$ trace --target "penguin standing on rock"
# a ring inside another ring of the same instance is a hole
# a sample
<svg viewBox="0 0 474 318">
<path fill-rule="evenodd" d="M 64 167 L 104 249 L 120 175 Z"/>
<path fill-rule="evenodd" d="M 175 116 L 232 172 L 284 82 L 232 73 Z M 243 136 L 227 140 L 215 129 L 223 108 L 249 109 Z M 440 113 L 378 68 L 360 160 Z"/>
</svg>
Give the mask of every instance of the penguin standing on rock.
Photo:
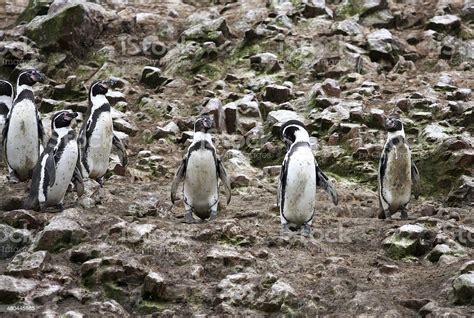
<svg viewBox="0 0 474 318">
<path fill-rule="evenodd" d="M 29 196 L 24 208 L 36 210 L 40 208 L 43 212 L 47 207 L 56 206 L 63 211 L 63 200 L 68 187 L 72 180 L 75 184 L 79 197 L 83 192 L 82 177 L 80 170 L 79 151 L 77 141 L 77 134 L 71 126 L 71 124 L 78 115 L 77 113 L 68 111 L 62 111 L 53 115 L 51 127 L 52 133 L 51 137 L 34 170 Z"/>
<path fill-rule="evenodd" d="M 229 204 L 231 197 L 231 192 L 230 183 L 223 165 L 216 153 L 209 131 L 212 127 L 212 120 L 206 116 L 202 116 L 196 120 L 194 127 L 194 135 L 192 144 L 189 146 L 188 151 L 177 172 L 171 188 L 171 200 L 173 204 L 176 200 L 176 194 L 179 182 L 184 181 L 184 185 L 185 221 L 188 223 L 194 223 L 193 213 L 197 215 L 200 219 L 207 219 L 214 220 L 217 216 L 219 196 L 218 179 L 220 178 L 225 187 L 227 199 L 227 204 Z"/>
<path fill-rule="evenodd" d="M 106 97 L 109 87 L 115 83 L 111 80 L 101 80 L 93 82 L 89 91 L 89 108 L 80 132 L 79 140 L 80 146 L 80 154 L 82 166 L 82 171 L 84 178 L 89 178 L 97 180 L 102 186 L 104 176 L 107 171 L 109 164 L 109 159 L 113 145 L 122 152 L 121 158 L 124 158 L 122 165 L 126 166 L 126 154 L 125 149 L 122 143 L 113 133 L 113 124 L 111 112 L 111 107 Z"/>
<path fill-rule="evenodd" d="M 42 150 L 43 136 L 43 127 L 39 113 L 36 107 L 32 86 L 38 82 L 44 81 L 45 76 L 36 70 L 31 69 L 20 72 L 17 82 L 17 94 L 12 107 L 7 118 L 3 132 L 3 138 L 4 154 L 9 170 L 9 178 L 11 182 L 25 181 L 30 178 Z"/>
<path fill-rule="evenodd" d="M 319 167 L 314 157 L 310 146 L 308 133 L 304 127 L 303 123 L 297 120 L 290 120 L 281 127 L 281 136 L 287 147 L 287 152 L 282 165 L 278 195 L 278 199 L 282 228 L 284 233 L 289 233 L 289 224 L 299 227 L 303 226 L 303 235 L 309 235 L 311 230 L 311 224 L 314 214 L 316 199 L 316 187 L 320 186 L 328 193 L 333 203 L 337 206 L 338 200 L 336 191 L 333 185 Z"/>
<path fill-rule="evenodd" d="M 0 80 L 0 146 L 3 141 L 3 134 L 2 134 L 5 124 L 7 120 L 8 114 L 13 104 L 14 92 L 12 84 L 7 81 Z M 2 151 L 0 148 L 0 158 Z"/>
<path fill-rule="evenodd" d="M 379 164 L 378 185 L 379 183 L 379 209 L 378 218 L 383 219 L 388 218 L 393 214 L 400 210 L 401 212 L 401 218 L 406 219 L 407 217 L 406 206 L 410 200 L 412 189 L 412 184 L 417 185 L 419 180 L 419 175 L 418 170 L 411 157 L 411 152 L 405 138 L 405 134 L 402 121 L 398 118 L 394 117 L 389 117 L 386 121 L 386 127 L 388 135 Z"/>
</svg>

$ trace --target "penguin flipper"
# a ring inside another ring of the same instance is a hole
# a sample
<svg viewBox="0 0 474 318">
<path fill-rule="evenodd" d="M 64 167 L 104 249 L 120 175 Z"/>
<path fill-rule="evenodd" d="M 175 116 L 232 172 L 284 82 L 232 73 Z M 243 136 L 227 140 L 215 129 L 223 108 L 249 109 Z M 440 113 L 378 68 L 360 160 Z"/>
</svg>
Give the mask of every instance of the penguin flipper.
<svg viewBox="0 0 474 318">
<path fill-rule="evenodd" d="M 121 162 L 122 167 L 125 167 L 128 163 L 128 159 L 126 150 L 124 145 L 120 139 L 114 134 L 113 133 L 113 138 L 112 143 L 118 152 L 119 157 Z"/>
<path fill-rule="evenodd" d="M 40 148 L 41 148 L 44 142 L 44 129 L 40 114 L 41 113 L 37 112 L 38 131 L 38 136 Z"/>
<path fill-rule="evenodd" d="M 316 167 L 316 184 L 321 187 L 328 193 L 330 198 L 334 205 L 338 205 L 338 196 L 334 186 L 329 180 L 327 176 L 321 170 L 317 164 Z"/>
<path fill-rule="evenodd" d="M 413 161 L 412 162 L 411 169 L 411 173 L 412 183 L 414 187 L 414 192 L 415 198 L 418 198 L 420 189 L 420 180 L 419 173 L 418 169 Z"/>
<path fill-rule="evenodd" d="M 177 171 L 171 187 L 171 200 L 173 205 L 176 200 L 176 194 L 179 183 L 184 180 L 186 172 L 187 162 L 187 157 L 182 160 L 182 161 Z"/>
<path fill-rule="evenodd" d="M 80 156 L 79 155 L 73 174 L 73 176 L 71 181 L 74 185 L 79 198 L 80 197 L 84 194 L 85 191 L 84 188 L 83 177 L 82 173 Z"/>
<path fill-rule="evenodd" d="M 231 188 L 230 181 L 228 177 L 224 167 L 220 159 L 217 159 L 217 161 L 218 175 L 224 185 L 226 194 L 227 202 L 227 206 L 230 202 L 231 198 Z"/>
</svg>

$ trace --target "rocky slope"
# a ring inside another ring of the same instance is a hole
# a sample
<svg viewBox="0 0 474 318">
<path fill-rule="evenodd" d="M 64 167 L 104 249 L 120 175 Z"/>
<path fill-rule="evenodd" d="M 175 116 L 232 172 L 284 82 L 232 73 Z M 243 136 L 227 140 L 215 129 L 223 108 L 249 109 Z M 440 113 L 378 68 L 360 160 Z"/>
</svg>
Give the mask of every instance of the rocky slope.
<svg viewBox="0 0 474 318">
<path fill-rule="evenodd" d="M 219 0 L 115 1 L 48 0 L 31 2 L 21 14 L 9 13 L 9 26 L 0 31 L 0 75 L 13 80 L 20 69 L 34 66 L 47 74 L 48 82 L 37 87 L 38 104 L 47 128 L 51 112 L 65 108 L 84 112 L 87 107 L 87 87 L 93 80 L 114 77 L 118 84 L 108 97 L 114 107 L 114 126 L 128 146 L 130 165 L 124 169 L 111 160 L 111 170 L 103 190 L 90 183 L 88 195 L 78 200 L 69 192 L 64 213 L 20 210 L 29 184 L 8 184 L 5 167 L 1 166 L 0 231 L 0 259 L 0 311 L 23 317 L 26 311 L 53 317 L 161 315 L 165 316 L 214 315 L 385 316 L 472 315 L 474 302 L 473 117 L 474 7 L 473 1 L 293 0 Z M 315 157 L 336 184 L 341 203 L 335 208 L 321 191 L 311 239 L 297 234 L 281 237 L 275 191 L 284 149 L 277 137 L 280 123 L 290 118 L 302 118 L 312 133 Z M 183 202 L 172 207 L 168 199 L 172 177 L 189 142 L 194 118 L 209 112 L 218 124 L 214 141 L 232 179 L 233 197 L 229 206 L 221 205 L 217 222 L 188 225 L 183 223 Z M 395 219 L 383 221 L 377 220 L 376 171 L 385 136 L 383 121 L 391 113 L 402 116 L 422 179 L 420 198 L 412 202 L 408 220 Z"/>
</svg>

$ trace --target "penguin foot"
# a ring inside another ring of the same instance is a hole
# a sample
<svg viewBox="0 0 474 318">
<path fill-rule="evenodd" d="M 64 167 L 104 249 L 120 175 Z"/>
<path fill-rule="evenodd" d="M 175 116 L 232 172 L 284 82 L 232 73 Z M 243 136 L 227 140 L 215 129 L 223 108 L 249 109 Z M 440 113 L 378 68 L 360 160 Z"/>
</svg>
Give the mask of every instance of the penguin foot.
<svg viewBox="0 0 474 318">
<path fill-rule="evenodd" d="M 281 234 L 282 236 L 286 236 L 290 235 L 290 230 L 288 224 L 282 224 Z"/>
<path fill-rule="evenodd" d="M 8 178 L 9 183 L 14 184 L 16 184 L 20 182 L 19 178 L 15 175 L 14 174 L 10 174 L 7 178 Z"/>
<path fill-rule="evenodd" d="M 63 203 L 59 203 L 57 206 L 57 207 L 60 211 L 61 212 L 65 211 L 64 210 L 64 204 Z"/>
<path fill-rule="evenodd" d="M 406 211 L 407 210 L 402 210 L 401 213 L 401 219 L 405 220 L 408 219 L 408 215 Z"/>
<path fill-rule="evenodd" d="M 46 204 L 47 203 L 41 202 L 40 201 L 39 206 L 41 212 L 46 212 L 47 207 Z"/>
<path fill-rule="evenodd" d="M 309 237 L 311 233 L 311 229 L 310 225 L 306 224 L 303 227 L 302 234 L 303 236 L 308 237 Z"/>
<path fill-rule="evenodd" d="M 186 212 L 185 217 L 185 223 L 189 224 L 193 224 L 196 223 L 196 220 L 193 218 L 192 211 L 188 212 Z"/>
<path fill-rule="evenodd" d="M 215 221 L 217 218 L 217 211 L 212 211 L 209 218 L 209 221 Z"/>
<path fill-rule="evenodd" d="M 101 188 L 103 188 L 105 181 L 105 179 L 106 178 L 102 177 L 98 179 L 97 180 Z"/>
</svg>

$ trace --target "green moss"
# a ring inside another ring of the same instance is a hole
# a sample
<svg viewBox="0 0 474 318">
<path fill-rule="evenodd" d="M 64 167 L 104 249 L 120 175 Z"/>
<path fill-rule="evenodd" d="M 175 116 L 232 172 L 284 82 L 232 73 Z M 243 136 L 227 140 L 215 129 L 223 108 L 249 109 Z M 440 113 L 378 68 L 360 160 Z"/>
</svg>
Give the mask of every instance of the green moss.
<svg viewBox="0 0 474 318">
<path fill-rule="evenodd" d="M 27 36 L 37 43 L 41 48 L 60 45 L 63 43 L 67 43 L 70 39 L 73 29 L 82 23 L 85 13 L 83 8 L 79 5 L 72 5 L 65 8 L 52 16 L 46 16 L 39 21 L 33 22 L 34 24 L 29 26 L 25 31 Z"/>
<path fill-rule="evenodd" d="M 48 11 L 50 4 L 54 1 L 52 0 L 30 0 L 27 7 L 21 14 L 17 20 L 18 24 L 22 23 L 29 22 L 35 17 L 39 15 L 46 15 Z"/>
<path fill-rule="evenodd" d="M 161 312 L 166 309 L 167 305 L 165 302 L 157 301 L 146 300 L 142 300 L 139 304 L 137 309 L 141 312 L 145 314 L 153 314 L 151 313 Z"/>
<path fill-rule="evenodd" d="M 129 299 L 128 294 L 124 289 L 120 287 L 114 282 L 105 282 L 101 284 L 106 296 L 115 300 L 120 303 L 124 303 L 128 301 Z"/>
</svg>

